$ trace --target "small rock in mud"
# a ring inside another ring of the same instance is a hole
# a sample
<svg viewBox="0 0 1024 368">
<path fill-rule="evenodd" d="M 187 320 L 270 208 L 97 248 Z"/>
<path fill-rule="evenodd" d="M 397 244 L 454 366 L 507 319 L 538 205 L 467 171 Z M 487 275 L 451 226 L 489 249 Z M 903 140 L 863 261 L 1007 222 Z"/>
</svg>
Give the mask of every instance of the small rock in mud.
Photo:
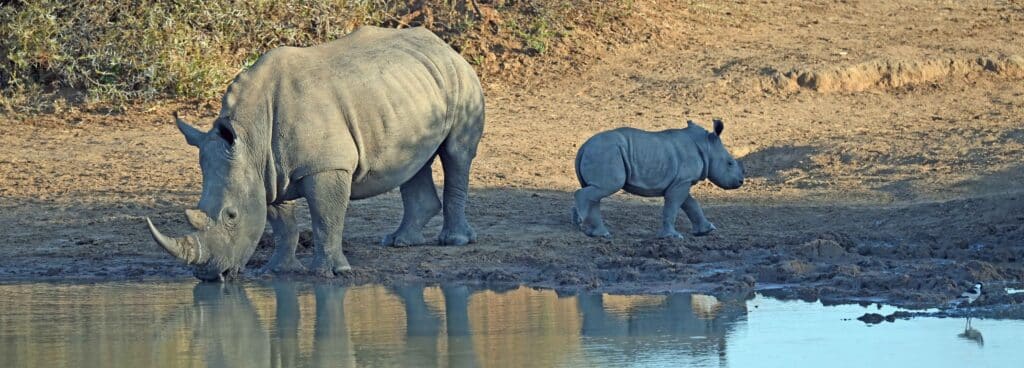
<svg viewBox="0 0 1024 368">
<path fill-rule="evenodd" d="M 816 239 L 803 244 L 797 249 L 796 253 L 801 256 L 811 259 L 837 259 L 847 256 L 847 252 L 845 248 L 836 241 L 825 239 Z"/>
<path fill-rule="evenodd" d="M 886 320 L 886 317 L 880 314 L 874 313 L 865 313 L 865 314 L 857 318 L 857 320 L 861 321 L 867 324 L 878 324 Z"/>
<path fill-rule="evenodd" d="M 753 290 L 756 285 L 756 281 L 752 275 L 743 275 L 741 276 L 727 279 L 722 281 L 718 286 L 713 289 L 713 293 L 720 294 L 735 294 L 747 292 Z"/>
<path fill-rule="evenodd" d="M 914 314 L 909 312 L 897 311 L 888 315 L 883 315 L 875 313 L 866 313 L 857 319 L 867 324 L 878 324 L 884 321 L 892 323 L 897 319 L 908 319 L 914 316 Z"/>
<path fill-rule="evenodd" d="M 476 280 L 491 283 L 515 282 L 519 279 L 514 275 L 509 273 L 501 269 L 489 269 L 485 270 L 477 268 L 472 268 L 458 274 L 455 279 L 468 280 Z"/>
<path fill-rule="evenodd" d="M 814 266 L 806 262 L 799 260 L 790 260 L 781 262 L 778 266 L 778 271 L 783 280 L 790 280 L 806 274 L 814 270 Z"/>
<path fill-rule="evenodd" d="M 561 271 L 555 276 L 555 280 L 561 285 L 578 285 L 583 284 L 583 279 L 578 273 L 570 271 Z"/>
</svg>

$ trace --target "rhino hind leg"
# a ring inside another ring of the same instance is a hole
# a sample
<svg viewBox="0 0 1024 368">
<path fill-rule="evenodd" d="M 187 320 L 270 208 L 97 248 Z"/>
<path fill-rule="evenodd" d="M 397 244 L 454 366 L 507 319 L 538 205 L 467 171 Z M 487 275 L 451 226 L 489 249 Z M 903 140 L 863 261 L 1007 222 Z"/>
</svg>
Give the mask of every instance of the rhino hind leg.
<svg viewBox="0 0 1024 368">
<path fill-rule="evenodd" d="M 433 157 L 407 182 L 400 187 L 404 212 L 402 221 L 397 230 L 383 238 L 382 244 L 386 246 L 399 246 L 420 245 L 428 243 L 422 233 L 424 226 L 441 211 L 441 202 L 438 197 L 432 176 L 431 166 L 433 162 Z"/>
<path fill-rule="evenodd" d="M 594 186 L 588 186 L 578 190 L 574 194 L 576 206 L 575 208 L 576 216 L 583 218 L 579 226 L 584 233 L 588 236 L 595 237 L 610 238 L 611 234 L 605 225 L 600 213 L 600 200 L 614 193 L 619 189 L 602 188 Z"/>
<path fill-rule="evenodd" d="M 275 247 L 275 251 L 261 273 L 272 273 L 279 274 L 304 272 L 305 268 L 298 260 L 295 254 L 299 239 L 299 233 L 294 213 L 295 203 L 290 201 L 279 204 L 268 206 L 267 216 L 272 228 Z"/>
<path fill-rule="evenodd" d="M 312 265 L 312 271 L 318 275 L 331 277 L 351 270 L 351 266 L 342 252 L 342 243 L 345 218 L 351 192 L 351 171 L 335 170 L 314 174 L 301 179 L 300 186 L 302 193 L 308 202 L 312 223 L 314 248 L 314 259 Z"/>
<path fill-rule="evenodd" d="M 471 159 L 463 157 L 451 157 L 460 155 L 446 155 L 442 153 L 441 158 L 444 171 L 444 193 L 443 208 L 444 222 L 439 238 L 440 245 L 465 245 L 477 241 L 475 232 L 468 222 L 465 213 L 468 189 L 468 176 Z"/>
<path fill-rule="evenodd" d="M 611 234 L 605 225 L 600 212 L 600 203 L 602 199 L 613 194 L 623 188 L 626 182 L 626 171 L 625 164 L 618 150 L 607 147 L 600 147 L 588 150 L 585 143 L 578 157 L 577 168 L 577 175 L 583 187 L 574 193 L 575 206 L 573 216 L 574 222 L 579 221 L 578 227 L 588 236 L 610 238 Z"/>
<path fill-rule="evenodd" d="M 442 164 L 444 173 L 443 204 L 443 214 L 444 218 L 442 230 L 439 236 L 439 244 L 444 245 L 464 245 L 476 242 L 476 233 L 467 221 L 465 210 L 468 194 L 470 166 L 475 156 L 478 142 L 482 132 L 482 113 L 478 118 L 478 128 L 469 129 L 448 137 L 442 145 L 439 154 Z"/>
</svg>

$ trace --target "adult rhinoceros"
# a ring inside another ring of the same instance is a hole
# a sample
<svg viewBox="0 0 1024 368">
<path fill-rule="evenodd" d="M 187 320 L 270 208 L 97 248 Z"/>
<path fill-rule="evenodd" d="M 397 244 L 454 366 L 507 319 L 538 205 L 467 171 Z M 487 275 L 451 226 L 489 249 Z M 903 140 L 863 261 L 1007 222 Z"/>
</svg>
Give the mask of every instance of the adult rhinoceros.
<svg viewBox="0 0 1024 368">
<path fill-rule="evenodd" d="M 195 267 L 196 278 L 219 281 L 227 272 L 241 270 L 251 256 L 269 219 L 277 247 L 266 268 L 279 273 L 304 269 L 294 256 L 298 238 L 293 201 L 305 197 L 311 214 L 315 252 L 312 270 L 330 276 L 351 269 L 342 251 L 343 224 L 349 200 L 367 198 L 400 187 L 405 214 L 399 227 L 382 241 L 388 245 L 408 245 L 425 243 L 421 228 L 442 209 L 430 171 L 434 157 L 440 156 L 444 172 L 444 220 L 439 243 L 460 246 L 475 241 L 475 234 L 465 217 L 469 172 L 484 125 L 484 99 L 479 80 L 468 63 L 436 35 L 423 28 L 399 30 L 363 26 L 345 37 L 310 48 L 282 47 L 266 52 L 252 67 L 236 76 L 223 97 L 221 111 L 209 132 L 199 131 L 175 116 L 177 124 L 189 144 L 199 148 L 203 183 L 198 209 L 186 210 L 187 219 L 197 232 L 177 238 L 162 235 L 147 218 L 153 238 L 172 255 Z"/>
</svg>

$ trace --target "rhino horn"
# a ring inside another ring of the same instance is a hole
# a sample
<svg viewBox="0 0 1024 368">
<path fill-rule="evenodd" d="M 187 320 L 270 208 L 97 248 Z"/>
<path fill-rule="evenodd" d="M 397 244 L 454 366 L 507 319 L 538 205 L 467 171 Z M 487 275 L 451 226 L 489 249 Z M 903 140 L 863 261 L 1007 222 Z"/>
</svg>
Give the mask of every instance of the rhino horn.
<svg viewBox="0 0 1024 368">
<path fill-rule="evenodd" d="M 163 234 L 156 228 L 147 216 L 146 220 L 151 234 L 156 242 L 169 253 L 187 264 L 198 264 L 203 263 L 209 259 L 209 252 L 204 249 L 204 247 L 195 234 L 191 234 L 180 238 L 175 238 L 169 237 Z"/>
</svg>

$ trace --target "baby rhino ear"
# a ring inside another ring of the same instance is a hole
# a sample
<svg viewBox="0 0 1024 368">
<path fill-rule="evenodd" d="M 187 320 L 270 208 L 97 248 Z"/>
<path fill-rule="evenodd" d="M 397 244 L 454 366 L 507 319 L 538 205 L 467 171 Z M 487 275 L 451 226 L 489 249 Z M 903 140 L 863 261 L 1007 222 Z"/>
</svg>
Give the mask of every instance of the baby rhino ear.
<svg viewBox="0 0 1024 368">
<path fill-rule="evenodd" d="M 720 119 L 714 119 L 713 122 L 714 133 L 720 137 L 724 128 L 724 125 Z"/>
</svg>

